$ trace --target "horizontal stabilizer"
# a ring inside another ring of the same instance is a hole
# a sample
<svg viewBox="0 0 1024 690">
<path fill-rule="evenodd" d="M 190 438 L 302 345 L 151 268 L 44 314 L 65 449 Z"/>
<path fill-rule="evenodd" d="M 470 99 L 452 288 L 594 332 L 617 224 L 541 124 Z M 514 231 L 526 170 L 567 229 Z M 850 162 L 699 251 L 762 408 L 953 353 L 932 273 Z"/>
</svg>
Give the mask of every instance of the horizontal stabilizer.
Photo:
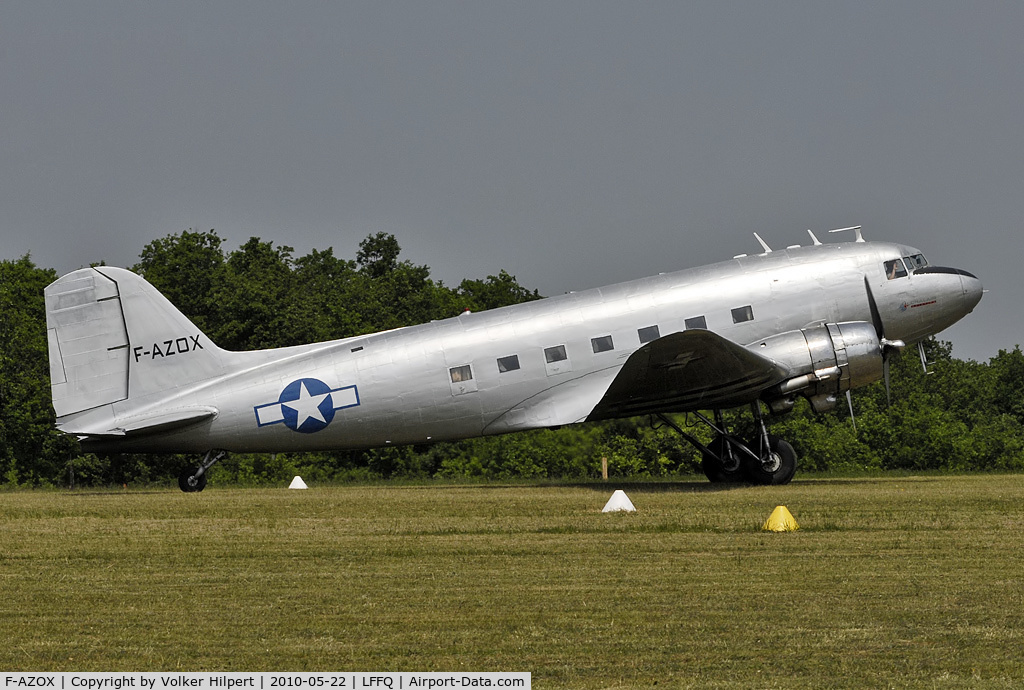
<svg viewBox="0 0 1024 690">
<path fill-rule="evenodd" d="M 155 414 L 134 416 L 120 419 L 115 422 L 116 426 L 99 429 L 73 428 L 62 427 L 62 431 L 88 438 L 118 438 L 130 435 L 143 435 L 150 433 L 161 432 L 184 427 L 215 417 L 218 412 L 216 408 L 203 406 L 164 411 Z"/>
</svg>

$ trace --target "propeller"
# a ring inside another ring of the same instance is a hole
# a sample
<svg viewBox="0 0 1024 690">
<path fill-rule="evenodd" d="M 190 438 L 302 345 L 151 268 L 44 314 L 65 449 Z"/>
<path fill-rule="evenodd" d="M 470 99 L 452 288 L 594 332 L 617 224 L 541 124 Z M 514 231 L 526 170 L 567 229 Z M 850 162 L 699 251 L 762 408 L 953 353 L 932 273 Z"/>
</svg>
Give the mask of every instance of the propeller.
<svg viewBox="0 0 1024 690">
<path fill-rule="evenodd" d="M 924 340 L 918 342 L 918 349 L 923 371 L 927 375 L 932 373 L 928 368 L 927 358 L 924 347 Z"/>
<path fill-rule="evenodd" d="M 905 346 L 904 340 L 890 340 L 883 338 L 880 339 L 883 361 L 883 376 L 887 399 L 887 405 L 891 405 L 890 382 L 890 354 L 893 352 L 901 352 Z"/>
<path fill-rule="evenodd" d="M 890 355 L 894 352 L 901 352 L 905 346 L 905 342 L 897 339 L 887 339 L 884 334 L 884 325 L 882 320 L 867 277 L 865 275 L 864 280 L 873 326 L 879 339 L 881 353 L 883 361 L 883 376 L 887 399 L 887 405 L 891 405 L 890 378 Z"/>
</svg>

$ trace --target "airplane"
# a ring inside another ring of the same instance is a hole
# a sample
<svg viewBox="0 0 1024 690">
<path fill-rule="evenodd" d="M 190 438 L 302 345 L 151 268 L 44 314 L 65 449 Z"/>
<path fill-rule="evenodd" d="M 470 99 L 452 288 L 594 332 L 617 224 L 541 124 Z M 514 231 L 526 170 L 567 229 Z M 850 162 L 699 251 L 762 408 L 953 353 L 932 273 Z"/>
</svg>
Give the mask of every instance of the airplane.
<svg viewBox="0 0 1024 690">
<path fill-rule="evenodd" d="M 183 492 L 202 491 L 210 467 L 228 452 L 292 452 L 352 449 L 437 442 L 647 414 L 670 424 L 701 451 L 703 471 L 711 482 L 789 483 L 798 462 L 792 444 L 768 433 L 763 413 L 784 414 L 803 395 L 818 413 L 834 408 L 840 395 L 887 377 L 890 354 L 945 329 L 972 311 L 983 295 L 981 280 L 965 270 L 931 265 L 919 250 L 899 243 L 865 241 L 858 225 L 854 241 L 823 243 L 808 229 L 813 243 L 774 251 L 754 232 L 764 251 L 709 265 L 383 332 L 287 348 L 240 352 L 222 350 L 144 279 L 127 270 L 103 265 L 71 272 L 44 288 L 53 402 L 59 430 L 79 436 L 84 448 L 99 452 L 205 453 L 201 464 L 178 477 Z M 723 421 L 722 410 L 750 405 L 757 438 L 746 440 L 732 434 Z M 706 446 L 665 415 L 690 412 L 714 431 L 714 440 Z"/>
</svg>

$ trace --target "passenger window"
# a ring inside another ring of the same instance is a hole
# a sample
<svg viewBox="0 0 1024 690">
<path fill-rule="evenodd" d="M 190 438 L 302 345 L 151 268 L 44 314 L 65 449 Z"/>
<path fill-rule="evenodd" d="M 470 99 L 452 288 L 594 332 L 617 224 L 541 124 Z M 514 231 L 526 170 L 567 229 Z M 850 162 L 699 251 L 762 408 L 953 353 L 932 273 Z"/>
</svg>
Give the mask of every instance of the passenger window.
<svg viewBox="0 0 1024 690">
<path fill-rule="evenodd" d="M 753 320 L 752 306 L 749 305 L 737 308 L 731 310 L 733 322 L 737 324 Z"/>
<path fill-rule="evenodd" d="M 886 276 L 888 280 L 905 277 L 908 275 L 901 259 L 895 259 L 884 263 Z"/>
<path fill-rule="evenodd" d="M 638 333 L 640 344 L 642 345 L 657 339 L 660 337 L 659 328 L 657 325 L 647 327 L 638 329 Z"/>
<path fill-rule="evenodd" d="M 928 263 L 925 257 L 921 254 L 916 254 L 904 258 L 907 268 L 911 271 L 928 266 Z"/>
<path fill-rule="evenodd" d="M 613 350 L 614 348 L 611 334 L 606 336 L 598 337 L 591 340 L 594 353 L 598 353 Z"/>
<path fill-rule="evenodd" d="M 518 370 L 520 369 L 520 365 L 517 354 L 505 357 L 499 358 L 498 357 L 497 362 L 499 372 L 502 373 Z"/>
<path fill-rule="evenodd" d="M 472 380 L 473 378 L 471 367 L 470 365 L 466 365 L 462 366 L 456 367 L 450 369 L 450 375 L 452 383 L 458 383 Z"/>
<path fill-rule="evenodd" d="M 705 316 L 702 315 L 685 319 L 685 329 L 689 330 L 694 329 L 698 329 L 707 330 L 707 326 Z"/>
<path fill-rule="evenodd" d="M 564 345 L 552 346 L 554 347 L 545 348 L 544 352 L 546 364 L 550 364 L 566 360 L 567 358 L 566 350 Z"/>
<path fill-rule="evenodd" d="M 550 347 L 544 349 L 545 363 L 545 370 L 547 375 L 550 376 L 561 374 L 572 371 L 571 363 L 568 359 L 565 345 L 559 345 Z"/>
</svg>

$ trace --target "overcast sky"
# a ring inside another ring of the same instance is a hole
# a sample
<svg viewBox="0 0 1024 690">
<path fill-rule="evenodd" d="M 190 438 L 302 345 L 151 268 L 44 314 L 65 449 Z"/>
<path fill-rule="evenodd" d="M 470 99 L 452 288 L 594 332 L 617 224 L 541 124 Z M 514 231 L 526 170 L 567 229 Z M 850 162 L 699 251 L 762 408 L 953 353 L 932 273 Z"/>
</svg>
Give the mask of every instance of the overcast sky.
<svg viewBox="0 0 1024 690">
<path fill-rule="evenodd" d="M 147 242 L 185 229 L 216 230 L 232 250 L 253 235 L 294 247 L 298 255 L 333 246 L 337 255 L 353 259 L 360 240 L 378 230 L 396 234 L 406 257 L 449 284 L 507 270 L 528 287 L 553 295 L 758 252 L 754 230 L 774 247 L 808 242 L 806 232 L 862 224 L 867 239 L 901 241 L 922 249 L 932 262 L 974 271 L 991 291 L 971 316 L 944 333 L 958 356 L 983 360 L 1022 341 L 1024 167 L 1024 3 L 823 2 L 276 2 L 4 2 L 0 13 L 0 260 L 31 254 L 36 264 L 63 273 L 95 261 L 130 267 Z"/>
</svg>

